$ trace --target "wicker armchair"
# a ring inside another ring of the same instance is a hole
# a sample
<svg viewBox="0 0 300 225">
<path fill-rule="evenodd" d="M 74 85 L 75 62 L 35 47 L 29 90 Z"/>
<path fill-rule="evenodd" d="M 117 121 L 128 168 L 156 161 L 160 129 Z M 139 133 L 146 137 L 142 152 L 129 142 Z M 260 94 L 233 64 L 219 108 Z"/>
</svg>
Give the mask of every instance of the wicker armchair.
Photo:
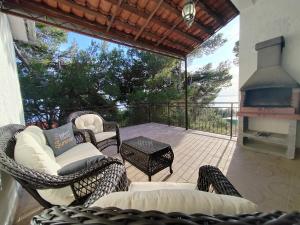
<svg viewBox="0 0 300 225">
<path fill-rule="evenodd" d="M 125 168 L 120 160 L 109 158 L 104 159 L 100 161 L 86 170 L 82 171 L 82 170 L 72 174 L 64 176 L 55 176 L 33 170 L 19 164 L 13 159 L 14 155 L 14 148 L 16 143 L 15 134 L 23 130 L 25 127 L 21 125 L 15 125 L 11 124 L 0 128 L 0 169 L 11 176 L 20 183 L 22 187 L 28 191 L 41 205 L 47 208 L 52 207 L 50 203 L 46 201 L 38 194 L 37 189 L 48 189 L 61 188 L 66 186 L 70 186 L 74 194 L 75 200 L 71 205 L 83 205 L 87 206 L 91 204 L 100 197 L 111 192 L 127 190 L 128 182 Z M 85 136 L 82 131 L 74 130 L 74 134 L 78 143 L 85 142 Z"/>
<path fill-rule="evenodd" d="M 43 211 L 41 214 L 34 217 L 31 222 L 32 225 L 62 225 L 66 224 L 70 225 L 81 224 L 96 224 L 109 225 L 113 224 L 120 225 L 148 225 L 152 224 L 169 225 L 202 225 L 206 224 L 213 225 L 268 225 L 288 225 L 299 224 L 300 220 L 300 213 L 298 212 L 288 214 L 283 212 L 264 213 L 244 214 L 234 216 L 222 215 L 209 216 L 200 213 L 190 215 L 179 212 L 167 213 L 156 211 L 142 211 L 131 209 L 121 209 L 113 207 L 107 208 L 88 208 L 80 206 L 74 207 L 54 207 Z M 218 168 L 210 166 L 204 166 L 199 169 L 198 189 L 204 191 L 212 190 L 217 193 L 241 197 L 240 194 Z"/>
<path fill-rule="evenodd" d="M 71 122 L 75 125 L 75 120 L 79 117 L 86 114 L 94 114 L 98 116 L 102 119 L 103 123 L 103 132 L 107 132 L 112 131 L 116 133 L 116 135 L 114 136 L 101 141 L 97 141 L 94 132 L 91 130 L 87 130 L 89 135 L 89 138 L 92 144 L 93 144 L 101 151 L 106 148 L 112 145 L 116 145 L 117 147 L 117 151 L 119 154 L 119 151 L 121 143 L 119 128 L 118 124 L 115 122 L 110 122 L 106 121 L 97 113 L 93 111 L 78 111 L 70 114 L 67 119 L 67 122 Z"/>
</svg>

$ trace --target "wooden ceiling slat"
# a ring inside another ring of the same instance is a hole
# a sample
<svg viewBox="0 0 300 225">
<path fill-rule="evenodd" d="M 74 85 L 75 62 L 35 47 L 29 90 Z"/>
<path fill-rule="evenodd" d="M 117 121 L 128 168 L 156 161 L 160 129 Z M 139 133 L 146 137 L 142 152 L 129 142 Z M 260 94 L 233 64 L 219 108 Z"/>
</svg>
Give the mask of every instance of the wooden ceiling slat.
<svg viewBox="0 0 300 225">
<path fill-rule="evenodd" d="M 73 2 L 70 0 L 57 0 L 58 2 L 66 5 L 71 6 L 81 11 L 92 15 L 97 17 L 98 16 L 105 16 L 99 12 L 92 9 L 87 8 L 83 6 Z M 137 32 L 139 32 L 140 31 L 135 28 L 138 28 L 129 24 L 119 20 L 116 18 L 114 19 L 116 23 L 124 27 L 126 27 Z M 172 41 L 169 41 L 170 45 L 172 46 L 172 45 L 176 46 L 176 48 L 182 49 L 187 48 L 185 51 L 188 51 L 188 48 L 186 46 L 181 43 L 172 43 Z M 147 31 L 147 35 L 150 36 L 155 39 L 159 39 L 159 37 L 155 36 L 155 34 L 148 32 Z M 106 27 L 106 32 L 108 32 L 107 29 Z"/>
<path fill-rule="evenodd" d="M 164 0 L 160 0 L 156 7 L 149 16 L 146 21 L 137 34 L 134 39 L 135 40 L 137 40 L 140 36 L 153 17 L 157 11 L 160 7 Z"/>
<path fill-rule="evenodd" d="M 113 14 L 110 21 L 109 21 L 106 31 L 107 32 L 109 31 L 112 25 L 117 14 L 119 13 L 120 9 L 120 5 L 122 4 L 123 0 L 119 0 L 117 5 L 116 6 L 116 10 L 114 14 L 113 12 Z"/>
<path fill-rule="evenodd" d="M 106 32 L 106 26 L 99 24 L 95 24 L 95 23 L 82 20 L 82 18 L 79 18 L 70 14 L 65 14 L 61 11 L 53 8 L 46 7 L 42 4 L 34 2 L 28 1 L 24 1 L 19 4 L 14 2 L 6 2 L 6 6 L 7 5 L 14 9 L 19 7 L 24 10 L 34 13 L 34 12 L 38 12 L 46 16 L 45 19 L 48 17 L 57 19 L 61 21 L 61 24 L 52 24 L 52 25 L 66 29 L 70 28 L 62 25 L 66 24 L 66 22 L 74 24 L 81 27 L 81 30 L 89 29 L 95 33 L 96 31 L 97 36 L 103 39 L 112 41 L 116 43 L 123 44 L 133 47 L 136 47 L 142 49 L 159 53 L 171 56 L 178 58 L 183 58 L 186 53 L 181 51 L 164 47 L 162 48 L 158 48 L 151 44 L 146 42 L 145 40 L 141 41 L 133 41 L 132 36 L 127 35 L 123 33 L 112 29 L 108 32 Z M 48 23 L 47 21 L 43 21 L 44 23 Z M 9 10 L 4 12 L 9 13 Z"/>
<path fill-rule="evenodd" d="M 173 57 L 183 59 L 205 40 L 240 13 L 237 10 L 230 0 L 223 0 L 219 2 L 208 0 L 200 0 L 196 1 L 198 16 L 190 29 L 186 27 L 181 15 L 181 8 L 184 0 L 143 0 L 143 2 L 136 0 L 64 0 L 4 0 L 0 11 L 51 25 L 68 30 L 124 45 Z"/>
<path fill-rule="evenodd" d="M 185 52 L 189 52 L 192 48 L 189 47 L 175 41 L 166 40 L 166 43 L 171 46 L 175 46 L 176 48 L 180 49 Z M 120 25 L 120 26 L 125 28 L 130 29 L 136 32 L 139 32 L 140 28 L 137 27 L 123 22 L 118 20 L 117 22 L 117 19 L 115 23 Z M 154 34 L 150 32 L 144 31 L 144 35 L 149 37 L 149 38 L 158 40 L 158 37 Z"/>
<path fill-rule="evenodd" d="M 166 31 L 164 35 L 163 33 L 163 37 L 156 43 L 156 46 L 158 46 L 171 34 L 169 33 L 173 33 L 172 32 L 182 21 L 183 20 L 179 20 L 176 24 L 175 22 L 173 26 L 171 29 L 167 30 L 167 33 Z"/>
<path fill-rule="evenodd" d="M 198 6 L 208 14 L 212 17 L 213 17 L 215 21 L 222 25 L 224 25 L 224 21 L 221 16 L 220 16 L 207 6 L 203 1 L 204 0 L 199 0 L 196 2 L 196 6 Z"/>
<path fill-rule="evenodd" d="M 150 15 L 149 13 L 145 12 L 144 12 L 129 4 L 124 2 L 120 7 L 121 8 L 139 16 L 145 19 L 147 19 Z M 174 32 L 178 33 L 179 35 L 188 39 L 199 44 L 199 43 L 203 43 L 202 42 L 201 38 L 193 36 L 178 29 L 174 29 Z M 171 29 L 173 25 L 174 24 L 169 24 L 168 22 L 161 19 L 161 18 L 154 15 L 151 21 L 157 24 L 158 24 L 166 29 Z M 105 0 L 111 3 L 116 5 L 118 1 L 119 0 Z"/>
</svg>

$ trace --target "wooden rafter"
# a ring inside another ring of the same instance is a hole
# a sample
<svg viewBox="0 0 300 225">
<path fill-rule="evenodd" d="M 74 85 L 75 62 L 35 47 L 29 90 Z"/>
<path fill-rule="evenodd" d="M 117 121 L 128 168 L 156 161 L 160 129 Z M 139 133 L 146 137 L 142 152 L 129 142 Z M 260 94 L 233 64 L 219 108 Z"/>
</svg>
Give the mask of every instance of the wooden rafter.
<svg viewBox="0 0 300 225">
<path fill-rule="evenodd" d="M 81 11 L 92 15 L 96 17 L 99 16 L 104 16 L 108 17 L 107 15 L 101 14 L 97 11 L 78 4 L 74 2 L 71 0 L 56 0 L 60 3 L 67 5 L 67 6 L 76 8 L 77 10 L 81 10 Z M 176 48 L 181 49 L 181 51 L 185 52 L 189 51 L 190 47 L 186 46 L 183 44 L 178 42 L 170 41 L 168 39 L 167 43 L 168 45 L 176 47 Z M 127 23 L 122 21 L 115 17 L 114 19 L 115 23 L 128 28 L 137 32 L 139 32 L 139 27 L 131 25 Z M 147 36 L 153 39 L 160 39 L 154 33 L 148 32 L 144 32 Z M 107 29 L 106 27 L 106 32 L 108 32 Z"/>
<path fill-rule="evenodd" d="M 159 46 L 170 34 L 182 21 L 183 20 L 179 20 L 176 24 L 175 22 L 173 26 L 171 29 L 167 30 L 167 32 L 165 32 L 163 36 L 156 44 L 156 46 Z"/>
<path fill-rule="evenodd" d="M 116 10 L 114 14 L 113 12 L 113 14 L 110 21 L 109 21 L 106 32 L 108 32 L 110 29 L 113 23 L 116 16 L 119 12 L 120 8 L 121 3 L 122 5 L 123 0 L 119 0 L 117 5 L 116 6 Z"/>
<path fill-rule="evenodd" d="M 191 48 L 175 41 L 166 40 L 166 44 L 173 46 L 179 49 L 184 52 L 187 52 L 192 49 Z M 139 32 L 140 28 L 137 27 L 123 22 L 118 20 L 118 22 L 116 19 L 115 23 L 120 25 L 126 28 L 133 30 L 137 32 Z M 144 34 L 152 39 L 158 39 L 158 37 L 154 34 L 153 33 L 144 31 Z"/>
<path fill-rule="evenodd" d="M 153 17 L 157 11 L 160 7 L 164 0 L 160 0 L 153 11 L 151 13 L 144 24 L 136 35 L 134 39 L 135 40 L 137 40 L 140 36 Z"/>
<path fill-rule="evenodd" d="M 142 10 L 136 2 L 120 0 L 101 0 L 101 4 L 95 6 L 91 0 L 0 0 L 3 4 L 0 10 L 2 12 L 19 16 L 65 29 L 120 44 L 132 47 L 178 58 L 183 59 L 191 52 L 219 29 L 240 13 L 230 0 L 222 0 L 222 3 L 215 1 L 195 0 L 198 13 L 191 29 L 183 26 L 183 20 L 181 14 L 181 1 L 170 0 L 141 0 L 144 5 Z M 147 4 L 147 1 L 151 1 L 151 4 Z M 138 23 L 141 21 L 145 23 Z"/>
<path fill-rule="evenodd" d="M 221 16 L 220 16 L 208 7 L 203 1 L 204 0 L 198 0 L 196 4 L 196 6 L 198 6 L 208 14 L 212 17 L 215 18 L 213 19 L 219 23 L 219 24 L 224 25 L 224 21 Z"/>
<path fill-rule="evenodd" d="M 120 7 L 121 8 L 139 16 L 145 19 L 147 19 L 150 15 L 149 13 L 140 11 L 140 10 L 133 6 L 129 4 L 124 2 Z M 202 43 L 203 40 L 200 38 L 184 32 L 178 29 L 174 29 L 174 33 L 175 32 L 179 35 L 184 37 L 190 40 L 199 44 Z M 173 25 L 157 16 L 154 15 L 152 18 L 152 22 L 153 22 L 163 27 L 168 30 L 171 29 L 171 28 Z M 105 0 L 112 4 L 116 5 L 118 1 L 119 0 Z M 208 31 L 208 34 L 210 34 L 214 31 L 208 28 L 204 30 L 204 32 Z"/>
<path fill-rule="evenodd" d="M 16 9 L 18 8 L 26 12 L 30 12 L 34 13 L 39 12 L 42 16 L 38 16 L 34 18 L 30 15 L 20 14 L 8 10 L 2 9 L 3 12 L 19 16 L 26 18 L 31 19 L 61 28 L 77 32 L 110 41 L 116 43 L 125 45 L 162 54 L 178 58 L 184 58 L 185 52 L 179 51 L 170 50 L 166 48 L 158 48 L 152 45 L 145 40 L 141 41 L 133 41 L 132 37 L 119 32 L 119 31 L 110 30 L 109 32 L 105 32 L 107 27 L 99 24 L 84 21 L 80 18 L 73 16 L 69 14 L 67 15 L 60 11 L 55 9 L 50 9 L 38 3 L 29 1 L 24 1 L 19 4 L 12 2 L 5 2 L 6 6 L 9 6 L 9 8 Z M 56 20 L 60 21 L 60 23 L 47 20 L 47 17 Z M 84 31 L 88 29 L 91 33 Z M 74 26 L 67 26 L 68 24 Z"/>
</svg>

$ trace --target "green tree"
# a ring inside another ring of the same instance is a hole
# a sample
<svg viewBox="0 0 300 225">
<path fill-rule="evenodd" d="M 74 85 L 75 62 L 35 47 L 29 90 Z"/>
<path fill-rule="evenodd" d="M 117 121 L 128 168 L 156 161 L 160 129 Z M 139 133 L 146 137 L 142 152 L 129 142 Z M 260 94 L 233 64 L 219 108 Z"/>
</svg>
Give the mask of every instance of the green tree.
<svg viewBox="0 0 300 225">
<path fill-rule="evenodd" d="M 208 64 L 202 68 L 200 68 L 194 72 L 189 76 L 190 82 L 190 93 L 189 100 L 195 103 L 208 103 L 215 99 L 218 93 L 220 92 L 221 88 L 230 86 L 231 84 L 232 75 L 229 73 L 230 65 L 227 61 L 219 64 L 217 68 L 213 69 L 212 64 Z"/>
<path fill-rule="evenodd" d="M 106 116 L 113 115 L 117 116 L 118 112 L 116 104 L 130 105 L 142 102 L 158 103 L 165 102 L 175 102 L 184 100 L 184 93 L 183 89 L 184 77 L 181 64 L 179 60 L 151 53 L 118 46 L 113 48 L 106 42 L 97 43 L 92 42 L 87 49 L 79 49 L 76 42 L 63 51 L 62 45 L 67 41 L 67 34 L 59 29 L 37 23 L 37 41 L 34 45 L 16 42 L 19 72 L 25 110 L 25 115 L 29 122 L 38 121 L 48 127 L 56 123 L 61 123 L 70 112 L 83 108 L 99 110 L 110 109 Z M 210 64 L 189 74 L 189 100 L 195 102 L 212 101 L 221 88 L 230 84 L 229 64 L 222 63 L 215 70 Z M 227 41 L 219 34 L 206 41 L 189 58 L 201 57 L 212 53 Z M 141 111 L 132 111 L 133 115 L 145 115 L 145 108 Z M 121 116 L 127 115 L 122 111 Z"/>
<path fill-rule="evenodd" d="M 239 41 L 237 41 L 236 40 L 235 45 L 233 49 L 233 52 L 235 56 L 235 58 L 233 62 L 236 66 L 237 65 L 239 64 Z"/>
</svg>

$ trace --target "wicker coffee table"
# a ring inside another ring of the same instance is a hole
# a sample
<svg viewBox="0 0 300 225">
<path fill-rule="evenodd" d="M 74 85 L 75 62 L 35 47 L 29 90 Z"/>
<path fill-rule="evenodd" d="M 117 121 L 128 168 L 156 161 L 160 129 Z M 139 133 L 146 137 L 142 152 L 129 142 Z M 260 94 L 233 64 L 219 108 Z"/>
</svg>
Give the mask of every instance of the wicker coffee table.
<svg viewBox="0 0 300 225">
<path fill-rule="evenodd" d="M 160 142 L 141 136 L 126 140 L 122 142 L 120 153 L 124 162 L 127 161 L 147 175 L 148 175 L 149 181 L 151 181 L 151 176 L 168 167 L 170 168 L 170 173 L 173 173 L 172 167 L 172 163 L 174 158 L 174 154 L 170 145 L 165 143 Z"/>
</svg>

